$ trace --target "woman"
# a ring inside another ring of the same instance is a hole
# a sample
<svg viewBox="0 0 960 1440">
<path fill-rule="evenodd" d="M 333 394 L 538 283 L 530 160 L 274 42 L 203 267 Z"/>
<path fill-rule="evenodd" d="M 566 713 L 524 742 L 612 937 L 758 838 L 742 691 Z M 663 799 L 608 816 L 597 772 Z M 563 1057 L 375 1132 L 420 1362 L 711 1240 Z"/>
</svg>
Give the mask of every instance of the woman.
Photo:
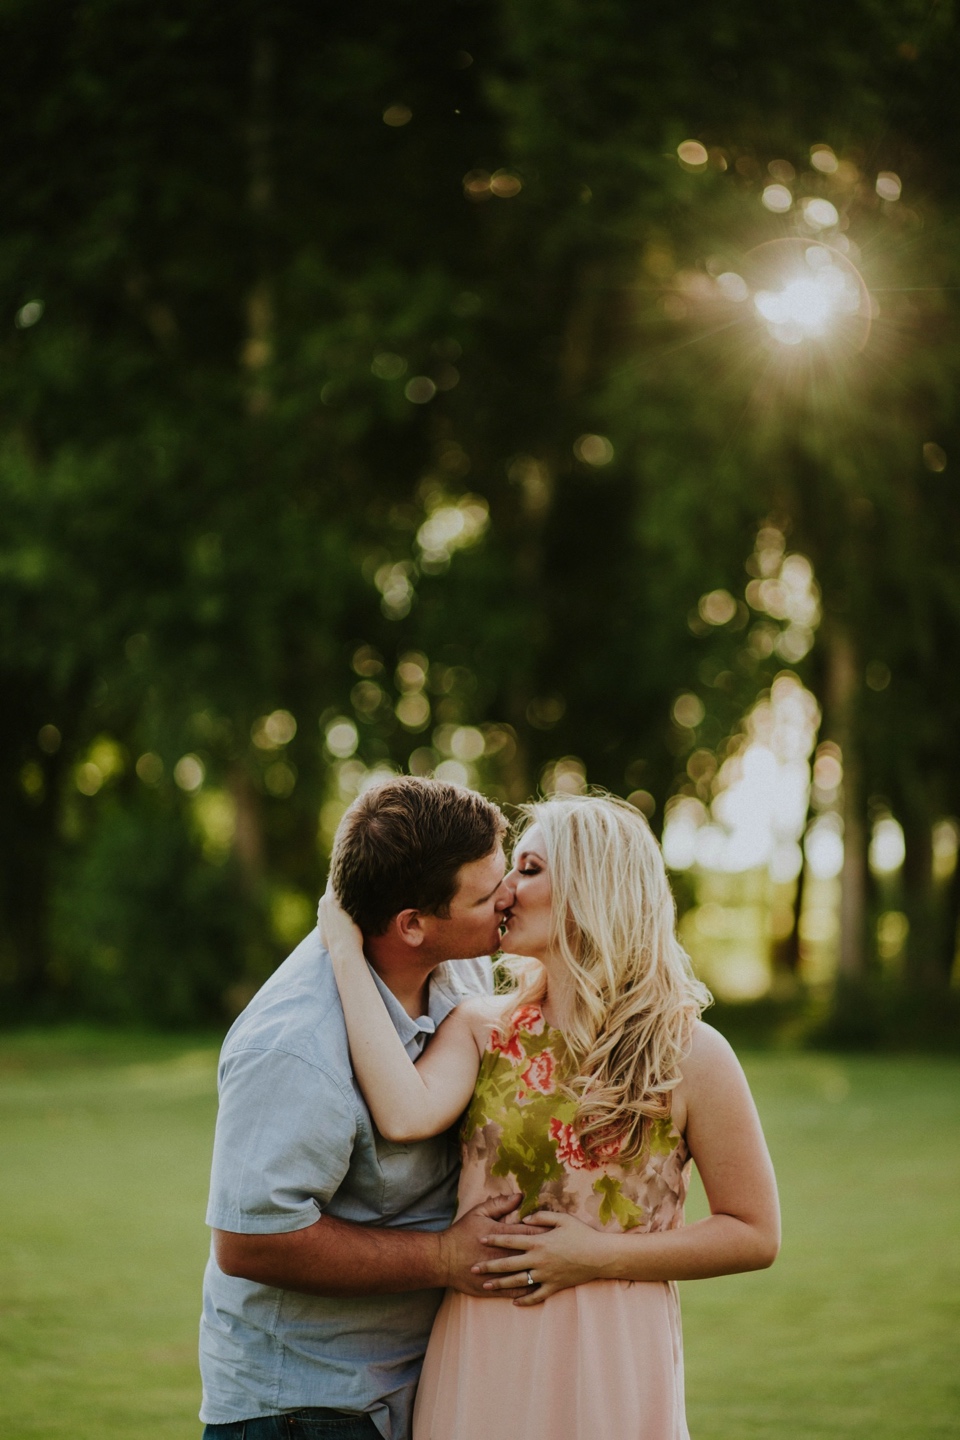
<svg viewBox="0 0 960 1440">
<path fill-rule="evenodd" d="M 675 1282 L 761 1268 L 773 1263 L 780 1242 L 774 1175 L 747 1084 L 730 1047 L 698 1017 L 708 999 L 676 937 L 674 907 L 658 845 L 640 813 L 612 796 L 557 797 L 530 806 L 507 882 L 514 894 L 502 940 L 514 957 L 515 989 L 505 996 L 462 1004 L 442 1026 L 415 1067 L 404 1052 L 362 956 L 361 934 L 328 895 L 321 904 L 321 923 L 340 987 L 355 1072 L 379 1129 L 388 1140 L 407 1141 L 442 1132 L 469 1104 L 462 1128 L 463 1162 L 458 1204 L 466 1210 L 488 1195 L 522 1193 L 516 1234 L 495 1242 L 506 1253 L 477 1266 L 487 1288 L 517 1297 L 507 1306 L 448 1291 L 431 1335 L 415 1410 L 413 1440 L 480 1440 L 506 1433 L 532 1440 L 619 1435 L 635 1440 L 685 1440 L 681 1331 Z M 693 1158 L 710 1202 L 711 1216 L 684 1229 L 682 1212 Z"/>
</svg>

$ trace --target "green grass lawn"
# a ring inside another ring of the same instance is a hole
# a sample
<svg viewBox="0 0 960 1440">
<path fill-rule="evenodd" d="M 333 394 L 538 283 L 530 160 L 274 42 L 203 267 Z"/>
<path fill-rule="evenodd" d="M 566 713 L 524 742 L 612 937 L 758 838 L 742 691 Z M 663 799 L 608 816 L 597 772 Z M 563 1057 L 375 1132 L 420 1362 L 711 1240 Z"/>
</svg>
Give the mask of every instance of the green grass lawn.
<svg viewBox="0 0 960 1440">
<path fill-rule="evenodd" d="M 960 1296 L 960 1063 L 943 1060 L 762 1055 L 747 1063 L 780 1177 L 786 1230 L 782 1257 L 770 1272 L 682 1286 L 687 1355 L 688 1410 L 693 1440 L 943 1440 L 960 1432 L 960 1368 L 956 1360 Z M 147 1440 L 197 1440 L 196 1322 L 207 1241 L 203 1217 L 214 1109 L 216 1042 L 71 1031 L 0 1037 L 0 1431 L 9 1440 Z"/>
</svg>

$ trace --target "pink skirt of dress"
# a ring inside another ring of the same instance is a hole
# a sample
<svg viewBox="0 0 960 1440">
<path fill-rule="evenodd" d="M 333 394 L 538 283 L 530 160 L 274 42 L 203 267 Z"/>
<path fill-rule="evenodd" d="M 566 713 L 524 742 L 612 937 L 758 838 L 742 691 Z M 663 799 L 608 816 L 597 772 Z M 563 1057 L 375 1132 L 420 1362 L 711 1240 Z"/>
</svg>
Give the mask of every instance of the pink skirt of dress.
<svg viewBox="0 0 960 1440">
<path fill-rule="evenodd" d="M 684 1413 L 682 1341 L 678 1296 L 675 1284 L 610 1280 L 591 1282 L 559 1292 L 538 1306 L 518 1308 L 506 1300 L 473 1298 L 449 1290 L 445 1296 L 430 1338 L 414 1412 L 413 1440 L 497 1440 L 497 1436 L 526 1440 L 597 1440 L 605 1435 L 622 1440 L 690 1440 Z"/>
</svg>

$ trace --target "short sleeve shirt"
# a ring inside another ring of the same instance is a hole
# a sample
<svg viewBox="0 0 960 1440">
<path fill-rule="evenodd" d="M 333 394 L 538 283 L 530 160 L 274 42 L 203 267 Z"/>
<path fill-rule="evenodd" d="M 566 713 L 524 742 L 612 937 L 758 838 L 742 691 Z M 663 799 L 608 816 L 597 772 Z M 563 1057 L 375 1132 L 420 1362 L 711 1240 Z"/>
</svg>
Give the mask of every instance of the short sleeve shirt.
<svg viewBox="0 0 960 1440">
<path fill-rule="evenodd" d="M 455 1205 L 459 1157 L 452 1133 L 409 1144 L 388 1143 L 376 1130 L 351 1069 L 346 1031 L 330 960 L 314 930 L 263 987 L 229 1031 L 220 1057 L 218 1114 L 207 1224 L 234 1233 L 273 1234 L 307 1228 L 325 1212 L 352 1223 L 435 1231 L 449 1226 Z M 212 1252 L 205 1273 L 200 1345 L 203 1398 L 200 1418 L 207 1423 L 228 1423 L 312 1405 L 370 1414 L 385 1440 L 401 1440 L 408 1433 L 414 1388 L 441 1292 L 430 1290 L 392 1295 L 329 1299 L 260 1285 L 219 1271 Z M 414 1021 L 375 974 L 377 985 L 408 1054 L 415 1059 L 436 1027 L 461 1000 L 492 989 L 489 960 L 444 963 L 431 977 L 428 1014 Z"/>
</svg>

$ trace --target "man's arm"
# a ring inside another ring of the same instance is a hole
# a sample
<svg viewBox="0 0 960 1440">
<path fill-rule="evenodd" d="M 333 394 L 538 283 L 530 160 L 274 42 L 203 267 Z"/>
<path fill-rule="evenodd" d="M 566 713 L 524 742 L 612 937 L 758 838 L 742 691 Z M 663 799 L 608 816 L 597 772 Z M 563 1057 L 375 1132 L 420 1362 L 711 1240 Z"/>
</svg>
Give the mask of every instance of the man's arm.
<svg viewBox="0 0 960 1440">
<path fill-rule="evenodd" d="M 344 1297 L 390 1293 L 451 1286 L 461 1292 L 487 1298 L 498 1293 L 482 1289 L 483 1275 L 471 1275 L 471 1267 L 490 1256 L 481 1243 L 481 1237 L 516 1232 L 529 1235 L 529 1227 L 504 1226 L 499 1221 L 520 1203 L 520 1195 L 489 1199 L 463 1216 L 448 1230 L 436 1233 L 360 1226 L 325 1215 L 308 1228 L 277 1234 L 244 1234 L 214 1229 L 214 1250 L 217 1264 L 225 1274 L 273 1287 L 332 1297 Z"/>
</svg>

